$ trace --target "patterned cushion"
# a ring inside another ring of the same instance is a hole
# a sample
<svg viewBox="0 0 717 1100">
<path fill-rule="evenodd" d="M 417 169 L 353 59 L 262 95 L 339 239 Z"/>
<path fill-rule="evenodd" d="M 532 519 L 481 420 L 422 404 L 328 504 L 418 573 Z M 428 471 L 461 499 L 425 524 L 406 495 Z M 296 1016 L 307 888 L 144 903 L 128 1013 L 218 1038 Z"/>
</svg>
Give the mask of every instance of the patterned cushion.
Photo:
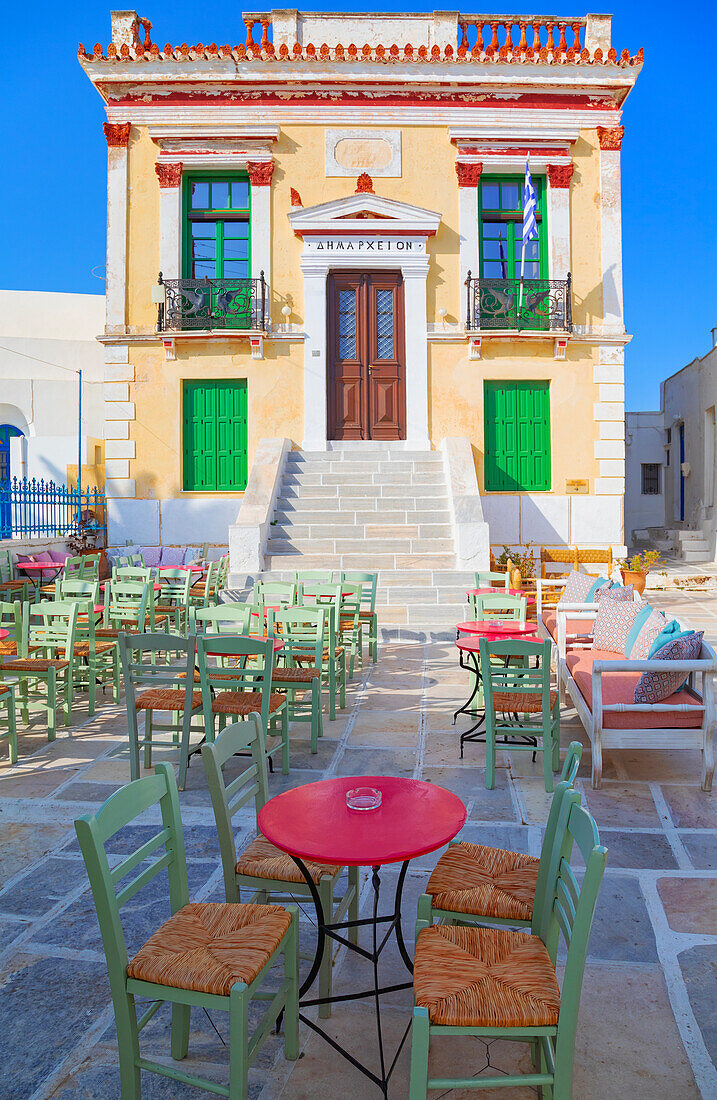
<svg viewBox="0 0 717 1100">
<path fill-rule="evenodd" d="M 560 604 L 583 604 L 592 603 L 594 598 L 599 598 L 599 586 L 593 595 L 593 591 L 596 583 L 595 577 L 588 573 L 581 573 L 574 569 L 567 579 L 567 583 L 563 589 L 563 593 L 558 602 Z M 606 576 L 597 579 L 604 582 L 603 587 L 610 584 Z"/>
<path fill-rule="evenodd" d="M 634 600 L 634 585 L 625 586 L 618 584 L 614 584 L 603 594 L 611 599 L 620 601 L 629 602 Z"/>
<path fill-rule="evenodd" d="M 653 641 L 648 652 L 648 657 L 652 657 L 662 648 L 682 634 L 683 632 L 678 621 L 674 619 L 665 624 L 660 633 Z"/>
<path fill-rule="evenodd" d="M 163 547 L 161 551 L 161 568 L 177 568 L 183 566 L 185 553 L 184 548 L 178 547 Z"/>
<path fill-rule="evenodd" d="M 666 624 L 666 618 L 663 613 L 653 608 L 649 605 L 645 605 L 634 621 L 633 626 L 634 636 L 628 638 L 626 646 L 626 656 L 636 660 L 647 660 L 651 646 Z"/>
<path fill-rule="evenodd" d="M 625 655 L 627 640 L 636 617 L 645 605 L 641 603 L 629 602 L 621 598 L 614 599 L 607 595 L 599 604 L 593 631 L 593 649 L 609 651 Z"/>
<path fill-rule="evenodd" d="M 687 678 L 684 671 L 669 672 L 665 671 L 649 671 L 642 674 L 635 688 L 634 698 L 636 703 L 657 703 L 667 698 L 682 687 Z M 680 661 L 698 659 L 701 651 L 704 631 L 685 633 L 656 652 L 652 657 L 656 660 L 673 660 Z"/>
<path fill-rule="evenodd" d="M 146 567 L 158 567 L 160 563 L 161 546 L 144 546 L 138 548 L 138 552 L 142 553 L 144 561 Z"/>
</svg>

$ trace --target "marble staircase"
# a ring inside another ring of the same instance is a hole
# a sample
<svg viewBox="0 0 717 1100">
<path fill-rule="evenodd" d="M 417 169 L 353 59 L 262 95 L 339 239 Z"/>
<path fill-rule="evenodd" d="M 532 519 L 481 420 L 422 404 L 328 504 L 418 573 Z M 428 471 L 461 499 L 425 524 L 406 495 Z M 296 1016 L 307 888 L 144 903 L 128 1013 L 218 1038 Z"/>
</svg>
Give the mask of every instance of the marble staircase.
<svg viewBox="0 0 717 1100">
<path fill-rule="evenodd" d="M 318 569 L 378 571 L 378 618 L 384 639 L 417 640 L 453 637 L 455 624 L 465 617 L 465 589 L 473 580 L 473 573 L 457 572 L 454 536 L 442 454 L 434 451 L 409 452 L 386 444 L 360 443 L 325 452 L 291 451 L 287 456 L 266 548 L 264 576 L 291 580 L 296 570 Z M 246 598 L 257 574 L 244 574 L 230 578 L 233 598 Z"/>
</svg>

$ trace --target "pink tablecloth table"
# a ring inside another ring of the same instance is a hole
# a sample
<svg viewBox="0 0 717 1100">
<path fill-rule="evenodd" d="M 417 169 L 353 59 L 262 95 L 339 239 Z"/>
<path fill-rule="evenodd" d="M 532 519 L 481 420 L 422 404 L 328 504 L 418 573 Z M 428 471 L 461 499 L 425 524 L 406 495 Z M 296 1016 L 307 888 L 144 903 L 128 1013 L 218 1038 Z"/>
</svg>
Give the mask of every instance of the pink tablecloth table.
<svg viewBox="0 0 717 1100">
<path fill-rule="evenodd" d="M 305 880 L 316 909 L 318 938 L 316 954 L 310 972 L 300 988 L 302 999 L 318 974 L 328 937 L 372 961 L 374 980 L 371 996 L 375 1007 L 381 1070 L 377 1073 L 362 1064 L 317 1025 L 316 1020 L 300 1013 L 301 1019 L 315 1030 L 386 1093 L 388 1078 L 384 1061 L 380 1003 L 382 993 L 411 987 L 411 982 L 385 988 L 379 986 L 377 962 L 393 931 L 399 951 L 408 970 L 412 973 L 413 965 L 401 932 L 401 895 L 410 859 L 437 850 L 457 835 L 466 820 L 466 808 L 455 794 L 435 784 L 396 776 L 358 776 L 329 779 L 296 787 L 279 794 L 266 803 L 257 817 L 261 834 L 294 859 Z M 318 891 L 306 862 L 372 867 L 373 917 L 353 922 L 332 923 L 332 913 L 325 914 Z M 380 868 L 387 864 L 400 864 L 392 913 L 379 916 Z M 346 793 L 357 786 L 375 787 L 382 792 L 382 803 L 376 810 L 358 811 L 347 808 Z M 351 943 L 343 933 L 356 924 L 372 927 L 372 951 Z M 338 997 L 301 1000 L 302 1008 L 351 999 L 345 993 Z M 378 925 L 388 925 L 379 942 Z M 356 995 L 365 1001 L 365 993 Z"/>
</svg>

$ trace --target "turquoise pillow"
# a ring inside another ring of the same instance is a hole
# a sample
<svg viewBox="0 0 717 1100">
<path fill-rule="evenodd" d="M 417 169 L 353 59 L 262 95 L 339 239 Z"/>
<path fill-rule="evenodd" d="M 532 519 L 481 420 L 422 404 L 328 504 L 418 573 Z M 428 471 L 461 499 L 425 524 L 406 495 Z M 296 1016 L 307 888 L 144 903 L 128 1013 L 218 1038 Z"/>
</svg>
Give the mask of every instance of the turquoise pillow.
<svg viewBox="0 0 717 1100">
<path fill-rule="evenodd" d="M 595 602 L 598 589 L 603 588 L 606 584 L 609 588 L 611 584 L 609 578 L 598 576 L 587 594 L 586 601 L 588 603 Z"/>
<path fill-rule="evenodd" d="M 625 643 L 625 656 L 630 657 L 639 634 L 642 628 L 654 610 L 648 603 L 637 614 L 629 631 Z"/>
<path fill-rule="evenodd" d="M 648 659 L 652 658 L 664 646 L 680 637 L 691 635 L 695 632 L 691 630 L 682 631 L 677 620 L 670 620 L 652 644 L 649 651 Z"/>
</svg>

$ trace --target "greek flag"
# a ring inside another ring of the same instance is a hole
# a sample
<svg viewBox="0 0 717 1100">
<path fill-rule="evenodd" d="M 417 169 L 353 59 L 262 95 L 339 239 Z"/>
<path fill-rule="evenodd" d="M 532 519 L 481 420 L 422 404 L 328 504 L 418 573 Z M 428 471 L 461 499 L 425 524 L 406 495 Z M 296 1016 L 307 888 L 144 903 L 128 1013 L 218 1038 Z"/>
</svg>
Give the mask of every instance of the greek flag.
<svg viewBox="0 0 717 1100">
<path fill-rule="evenodd" d="M 537 206 L 537 201 L 535 189 L 531 177 L 528 158 L 526 162 L 525 178 L 523 196 L 523 226 L 522 241 L 524 250 L 525 244 L 538 236 L 538 229 L 535 215 Z"/>
</svg>

